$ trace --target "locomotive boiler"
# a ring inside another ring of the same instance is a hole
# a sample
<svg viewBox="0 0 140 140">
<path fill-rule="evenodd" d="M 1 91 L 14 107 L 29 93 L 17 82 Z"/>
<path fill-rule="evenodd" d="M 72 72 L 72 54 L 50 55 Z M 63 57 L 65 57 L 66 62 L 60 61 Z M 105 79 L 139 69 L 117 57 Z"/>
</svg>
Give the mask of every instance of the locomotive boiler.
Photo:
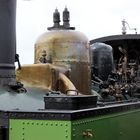
<svg viewBox="0 0 140 140">
<path fill-rule="evenodd" d="M 86 139 L 95 140 L 114 140 L 123 140 L 125 139 L 130 140 L 134 139 L 139 140 L 140 134 L 139 135 L 140 121 L 140 100 L 133 95 L 127 94 L 126 90 L 120 88 L 124 83 L 116 78 L 116 73 L 111 73 L 114 68 L 114 64 L 111 46 L 100 43 L 90 47 L 88 39 L 84 34 L 75 30 L 75 28 L 70 26 L 70 14 L 67 8 L 64 9 L 63 14 L 63 24 L 60 24 L 60 14 L 57 8 L 53 14 L 53 26 L 48 28 L 49 31 L 41 35 L 37 40 L 35 44 L 35 59 L 34 64 L 26 65 L 20 65 L 19 56 L 16 52 L 15 22 L 16 8 L 16 0 L 0 0 L 0 47 L 1 51 L 0 60 L 0 140 L 44 140 L 49 139 L 54 140 L 58 139 L 65 140 L 82 140 Z M 95 91 L 95 80 L 100 91 Z M 15 62 L 18 62 L 19 69 L 15 70 Z M 92 68 L 97 66 L 97 73 Z M 120 92 L 124 90 L 126 92 Z"/>
</svg>

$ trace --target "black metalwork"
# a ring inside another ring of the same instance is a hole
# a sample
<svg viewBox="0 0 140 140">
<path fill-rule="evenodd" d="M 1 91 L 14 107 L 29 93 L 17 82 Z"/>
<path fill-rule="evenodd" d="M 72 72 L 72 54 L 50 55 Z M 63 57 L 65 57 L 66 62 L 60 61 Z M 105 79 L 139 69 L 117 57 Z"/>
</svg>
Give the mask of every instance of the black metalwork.
<svg viewBox="0 0 140 140">
<path fill-rule="evenodd" d="M 1 111 L 0 112 L 0 140 L 9 140 L 9 133 L 8 135 L 9 131 L 9 122 L 8 113 Z"/>
<path fill-rule="evenodd" d="M 107 80 L 109 75 L 113 70 L 114 63 L 113 62 L 113 56 L 112 47 L 106 44 L 102 43 L 96 43 L 92 45 L 91 46 L 91 53 L 92 65 L 93 75 L 91 76 L 93 76 L 92 80 L 94 77 L 95 76 L 99 78 L 104 81 L 105 80 Z"/>
<path fill-rule="evenodd" d="M 125 35 L 116 35 L 108 36 L 100 38 L 95 39 L 90 41 L 91 44 L 93 44 L 97 42 L 100 42 L 108 44 L 112 46 L 113 50 L 114 64 L 116 71 L 118 74 L 117 83 L 119 80 L 119 82 L 123 88 L 126 87 L 128 87 L 131 91 L 131 95 L 133 95 L 136 97 L 140 97 L 139 95 L 140 91 L 140 46 L 139 48 L 140 40 L 140 34 L 127 34 Z M 125 53 L 124 51 L 125 49 Z M 128 91 L 127 89 L 126 91 Z M 125 85 L 127 86 L 124 86 Z"/>
<path fill-rule="evenodd" d="M 140 39 L 140 34 L 127 34 L 125 35 L 115 35 L 103 37 L 91 40 L 90 43 L 91 44 L 99 42 L 105 43 L 111 45 L 112 46 L 116 45 L 115 46 L 119 44 L 123 44 L 123 43 L 125 40 L 130 42 L 131 41 L 137 41 L 135 42 L 136 44 L 138 40 L 139 43 Z"/>
<path fill-rule="evenodd" d="M 15 62 L 18 62 L 18 69 L 21 69 L 21 65 L 19 59 L 19 55 L 17 53 L 15 56 Z"/>
<path fill-rule="evenodd" d="M 75 96 L 77 95 L 73 96 L 61 95 L 50 95 L 52 96 L 48 96 L 44 97 L 45 105 L 45 109 L 50 109 L 65 110 L 73 110 L 84 109 L 96 107 L 97 103 L 97 96 L 89 95 L 79 95 Z"/>
<path fill-rule="evenodd" d="M 51 30 L 75 30 L 75 27 L 70 27 L 70 22 L 69 24 L 70 19 L 69 21 L 70 14 L 67 8 L 65 8 L 63 12 L 63 25 L 60 25 L 60 13 L 59 13 L 57 8 L 53 14 L 53 19 L 54 25 L 51 27 L 49 27 L 46 29 Z"/>
<path fill-rule="evenodd" d="M 52 59 L 51 56 L 47 56 L 47 54 L 45 50 L 43 50 L 42 53 L 42 55 L 39 59 L 40 62 L 43 63 L 52 63 Z"/>
<path fill-rule="evenodd" d="M 56 8 L 54 13 L 53 14 L 53 18 L 54 26 L 55 28 L 59 28 L 60 24 L 59 25 L 60 21 L 60 14 L 57 8 Z"/>
<path fill-rule="evenodd" d="M 0 140 L 9 140 L 9 137 L 7 136 L 9 136 L 8 132 L 9 132 L 7 127 L 3 126 L 0 126 Z"/>
<path fill-rule="evenodd" d="M 22 93 L 26 93 L 27 91 L 25 87 L 24 89 L 24 85 L 22 83 L 18 82 L 15 82 L 17 83 L 13 85 L 9 85 L 10 90 L 9 88 L 8 91 L 13 92 Z"/>
<path fill-rule="evenodd" d="M 68 10 L 66 6 L 63 12 L 63 25 L 65 28 L 69 28 L 70 26 L 69 22 L 70 20 L 70 15 Z"/>
<path fill-rule="evenodd" d="M 14 83 L 15 81 L 15 79 L 13 75 L 15 75 L 15 67 L 14 62 L 15 62 L 16 44 L 16 38 L 15 25 L 16 7 L 16 0 L 1 0 L 0 3 L 0 14 L 1 12 L 0 21 L 0 76 L 4 77 L 2 78 L 0 78 L 0 85 L 8 85 L 10 83 Z"/>
<path fill-rule="evenodd" d="M 116 113 L 129 111 L 131 110 L 136 111 L 134 110 L 140 109 L 140 102 L 138 101 L 128 101 L 126 102 L 119 102 L 114 104 L 108 105 L 102 104 L 102 107 L 86 109 L 76 110 L 43 110 L 41 109 L 37 111 L 33 112 L 27 112 L 18 110 L 16 111 L 6 111 L 8 112 L 2 111 L 0 113 L 0 119 L 4 117 L 8 119 L 30 119 L 53 120 L 77 120 L 87 118 L 94 117 Z"/>
</svg>

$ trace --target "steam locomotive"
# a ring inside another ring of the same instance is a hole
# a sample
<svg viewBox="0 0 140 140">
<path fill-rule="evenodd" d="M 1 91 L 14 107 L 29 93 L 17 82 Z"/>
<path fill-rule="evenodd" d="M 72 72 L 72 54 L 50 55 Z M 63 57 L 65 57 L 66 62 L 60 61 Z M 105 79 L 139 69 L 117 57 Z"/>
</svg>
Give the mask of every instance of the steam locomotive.
<svg viewBox="0 0 140 140">
<path fill-rule="evenodd" d="M 16 10 L 16 0 L 1 0 L 0 3 L 0 58 L 0 140 L 44 140 L 49 139 L 54 140 L 58 139 L 65 140 L 82 140 L 86 139 L 97 140 L 126 140 L 133 140 L 131 139 L 139 140 L 140 117 L 139 84 L 139 55 L 135 56 L 130 48 L 134 49 L 138 49 L 139 39 L 139 35 L 123 35 L 107 38 L 103 38 L 91 41 L 89 45 L 89 39 L 81 32 L 75 31 L 75 27 L 71 27 L 69 21 L 69 12 L 67 8 L 64 9 L 63 14 L 63 25 L 60 25 L 60 14 L 57 9 L 53 14 L 53 19 L 54 25 L 48 28 L 49 31 L 41 35 L 37 40 L 35 44 L 35 59 L 34 64 L 26 65 L 20 65 L 19 56 L 16 52 L 15 20 Z M 18 62 L 18 69 L 15 71 L 15 62 Z M 126 42 L 127 46 L 123 47 L 124 42 Z M 139 50 L 134 51 L 139 54 Z M 132 45 L 136 47 L 131 47 Z"/>
</svg>

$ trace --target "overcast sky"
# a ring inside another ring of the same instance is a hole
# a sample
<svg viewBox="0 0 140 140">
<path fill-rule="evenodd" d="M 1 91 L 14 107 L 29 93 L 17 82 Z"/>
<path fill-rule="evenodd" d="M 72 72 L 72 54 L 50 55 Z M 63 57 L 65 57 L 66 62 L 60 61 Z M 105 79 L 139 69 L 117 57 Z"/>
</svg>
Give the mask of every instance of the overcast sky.
<svg viewBox="0 0 140 140">
<path fill-rule="evenodd" d="M 17 52 L 20 56 L 20 60 L 22 64 L 30 64 L 34 63 L 34 46 L 35 42 L 39 36 L 43 33 L 47 31 L 47 27 L 48 27 L 53 25 L 52 19 L 52 15 L 56 7 L 57 7 L 62 17 L 62 12 L 66 5 L 70 12 L 71 26 L 75 26 L 77 30 L 82 32 L 86 34 L 89 40 L 104 36 L 117 34 L 121 34 L 122 23 L 121 22 L 124 18 L 129 24 L 131 28 L 137 28 L 137 32 L 140 33 L 140 0 L 17 0 Z M 128 29 L 128 33 L 134 33 L 134 31 L 129 31 Z"/>
</svg>

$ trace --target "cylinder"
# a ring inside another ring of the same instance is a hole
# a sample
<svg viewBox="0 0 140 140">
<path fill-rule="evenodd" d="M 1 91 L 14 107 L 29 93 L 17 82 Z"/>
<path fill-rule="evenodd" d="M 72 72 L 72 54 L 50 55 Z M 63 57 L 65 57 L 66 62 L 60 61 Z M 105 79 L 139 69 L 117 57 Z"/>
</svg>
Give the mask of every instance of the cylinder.
<svg viewBox="0 0 140 140">
<path fill-rule="evenodd" d="M 91 75 L 90 70 L 90 66 L 89 47 L 89 43 L 87 37 L 82 33 L 77 31 L 71 30 L 52 30 L 52 31 L 44 33 L 44 34 L 40 36 L 36 43 L 35 48 L 35 63 L 38 63 L 47 62 L 67 68 L 69 71 L 69 78 L 80 93 L 85 94 L 90 94 L 90 84 L 91 80 L 90 75 Z M 45 55 L 43 54 L 46 53 Z"/>
<path fill-rule="evenodd" d="M 111 72 L 112 72 L 114 68 L 113 57 L 112 47 L 109 45 L 102 43 L 95 43 L 91 45 L 91 55 L 92 67 L 93 75 L 94 75 L 104 81 L 108 79 L 109 74 L 111 74 Z"/>
<path fill-rule="evenodd" d="M 15 67 L 14 62 L 15 62 L 16 44 L 16 34 L 15 25 L 16 17 L 16 0 L 0 0 L 0 85 L 6 85 L 13 84 L 15 81 Z"/>
</svg>

